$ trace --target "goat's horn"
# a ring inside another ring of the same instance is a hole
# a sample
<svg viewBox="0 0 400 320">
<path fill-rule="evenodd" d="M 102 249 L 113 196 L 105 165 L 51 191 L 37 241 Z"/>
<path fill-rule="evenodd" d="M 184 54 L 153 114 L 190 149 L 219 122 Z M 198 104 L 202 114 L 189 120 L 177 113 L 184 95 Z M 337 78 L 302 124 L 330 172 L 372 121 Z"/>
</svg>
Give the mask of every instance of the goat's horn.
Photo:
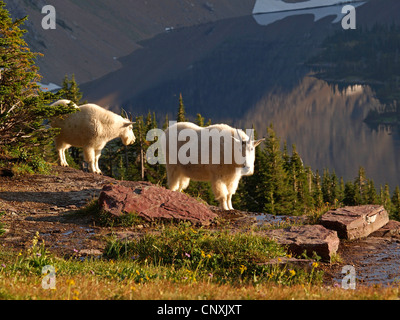
<svg viewBox="0 0 400 320">
<path fill-rule="evenodd" d="M 254 129 L 251 129 L 250 138 L 249 136 L 249 141 L 253 141 L 254 139 Z"/>
<path fill-rule="evenodd" d="M 241 143 L 242 141 L 243 143 L 242 138 L 240 134 L 238 129 L 236 129 L 237 134 L 239 139 L 240 139 Z"/>
<path fill-rule="evenodd" d="M 125 119 L 129 119 L 129 117 L 126 111 L 122 108 L 122 115 Z"/>
</svg>

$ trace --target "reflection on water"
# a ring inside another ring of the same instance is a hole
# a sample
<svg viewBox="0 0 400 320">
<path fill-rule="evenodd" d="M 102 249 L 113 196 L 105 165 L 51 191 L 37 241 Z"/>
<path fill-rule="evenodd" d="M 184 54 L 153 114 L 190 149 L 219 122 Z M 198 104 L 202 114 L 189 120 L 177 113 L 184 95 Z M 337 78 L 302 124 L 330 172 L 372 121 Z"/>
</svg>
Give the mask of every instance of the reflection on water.
<svg viewBox="0 0 400 320">
<path fill-rule="evenodd" d="M 311 166 L 314 170 L 328 168 L 335 171 L 338 176 L 343 176 L 345 180 L 353 179 L 357 173 L 359 166 L 364 166 L 369 177 L 373 178 L 376 185 L 389 183 L 392 187 L 399 184 L 400 168 L 396 157 L 399 153 L 399 147 L 396 143 L 397 134 L 390 135 L 383 130 L 373 132 L 363 121 L 368 111 L 380 105 L 370 88 L 366 86 L 351 86 L 344 90 L 339 90 L 322 80 L 307 75 L 291 92 L 274 92 L 266 94 L 244 118 L 240 123 L 245 127 L 249 127 L 253 123 L 261 135 L 266 133 L 266 124 L 273 123 L 276 133 L 290 145 L 295 144 L 303 159 L 304 163 Z"/>
</svg>

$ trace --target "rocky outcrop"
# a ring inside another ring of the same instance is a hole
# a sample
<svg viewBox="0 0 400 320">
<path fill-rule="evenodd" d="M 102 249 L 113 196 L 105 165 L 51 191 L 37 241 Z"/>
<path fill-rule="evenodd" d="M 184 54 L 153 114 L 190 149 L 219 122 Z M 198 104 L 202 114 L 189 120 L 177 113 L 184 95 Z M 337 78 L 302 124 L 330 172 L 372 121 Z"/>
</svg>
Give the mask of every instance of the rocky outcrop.
<svg viewBox="0 0 400 320">
<path fill-rule="evenodd" d="M 375 237 L 394 238 L 400 238 L 400 222 L 398 221 L 393 220 L 389 220 L 389 222 L 381 228 L 374 232 L 370 234 L 370 237 Z"/>
<path fill-rule="evenodd" d="M 120 216 L 126 213 L 135 213 L 140 217 L 147 221 L 165 220 L 184 221 L 189 221 L 197 225 L 209 225 L 218 215 L 212 212 L 206 205 L 195 199 L 181 192 L 175 192 L 153 184 L 145 182 L 131 182 L 124 185 L 117 184 L 105 185 L 100 193 L 99 202 L 101 209 L 115 216 Z"/>
<path fill-rule="evenodd" d="M 336 231 L 330 230 L 320 225 L 305 225 L 301 226 L 294 226 L 284 229 L 264 230 L 264 235 L 275 240 L 280 244 L 287 246 L 289 251 L 296 255 L 302 255 L 305 251 L 308 257 L 313 257 L 314 252 L 324 260 L 329 261 L 333 254 L 337 252 L 339 245 L 339 239 Z"/>
<path fill-rule="evenodd" d="M 362 206 L 345 207 L 329 211 L 321 217 L 320 223 L 327 228 L 337 231 L 339 237 L 344 239 L 351 240 L 367 237 L 368 235 L 386 225 L 389 221 L 389 217 L 387 212 L 382 205 L 364 205 Z"/>
</svg>

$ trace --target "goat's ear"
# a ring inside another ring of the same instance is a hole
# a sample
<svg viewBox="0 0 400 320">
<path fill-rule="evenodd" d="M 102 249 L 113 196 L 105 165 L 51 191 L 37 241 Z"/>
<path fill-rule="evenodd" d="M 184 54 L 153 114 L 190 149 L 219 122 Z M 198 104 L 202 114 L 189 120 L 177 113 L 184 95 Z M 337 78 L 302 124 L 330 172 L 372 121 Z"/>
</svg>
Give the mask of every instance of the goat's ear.
<svg viewBox="0 0 400 320">
<path fill-rule="evenodd" d="M 254 141 L 254 147 L 256 147 L 261 144 L 261 142 L 265 141 L 265 138 L 264 138 L 262 139 L 261 139 Z"/>
<path fill-rule="evenodd" d="M 126 122 L 125 124 L 124 122 L 124 127 L 127 127 L 136 123 L 137 122 Z"/>
</svg>

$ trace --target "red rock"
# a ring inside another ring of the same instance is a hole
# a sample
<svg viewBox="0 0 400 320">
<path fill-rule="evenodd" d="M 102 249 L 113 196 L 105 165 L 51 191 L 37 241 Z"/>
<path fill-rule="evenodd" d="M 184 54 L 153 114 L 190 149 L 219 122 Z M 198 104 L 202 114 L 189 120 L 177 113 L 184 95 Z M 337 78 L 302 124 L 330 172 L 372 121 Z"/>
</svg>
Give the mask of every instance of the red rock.
<svg viewBox="0 0 400 320">
<path fill-rule="evenodd" d="M 130 213 L 134 212 L 147 221 L 162 220 L 189 221 L 195 224 L 204 225 L 210 224 L 217 216 L 205 205 L 185 194 L 180 192 L 175 192 L 153 184 L 145 182 L 126 182 L 123 184 L 105 185 L 100 193 L 99 202 L 101 209 L 115 216 L 120 216 L 125 213 Z"/>
<path fill-rule="evenodd" d="M 267 237 L 275 239 L 280 244 L 287 246 L 289 251 L 296 255 L 301 255 L 305 250 L 308 257 L 312 257 L 314 252 L 324 260 L 330 261 L 333 254 L 337 252 L 339 244 L 339 239 L 336 231 L 330 230 L 320 225 L 305 225 L 301 226 L 294 226 L 283 229 L 277 229 L 264 231 L 264 233 Z"/>
<path fill-rule="evenodd" d="M 364 205 L 362 206 L 345 207 L 329 211 L 321 217 L 320 223 L 327 228 L 337 231 L 339 237 L 350 240 L 366 237 L 389 222 L 388 214 L 382 205 Z"/>
<path fill-rule="evenodd" d="M 389 222 L 381 228 L 374 232 L 370 234 L 370 237 L 387 237 L 392 238 L 390 237 L 396 238 L 400 238 L 400 222 L 398 221 L 393 220 L 389 220 Z"/>
</svg>

